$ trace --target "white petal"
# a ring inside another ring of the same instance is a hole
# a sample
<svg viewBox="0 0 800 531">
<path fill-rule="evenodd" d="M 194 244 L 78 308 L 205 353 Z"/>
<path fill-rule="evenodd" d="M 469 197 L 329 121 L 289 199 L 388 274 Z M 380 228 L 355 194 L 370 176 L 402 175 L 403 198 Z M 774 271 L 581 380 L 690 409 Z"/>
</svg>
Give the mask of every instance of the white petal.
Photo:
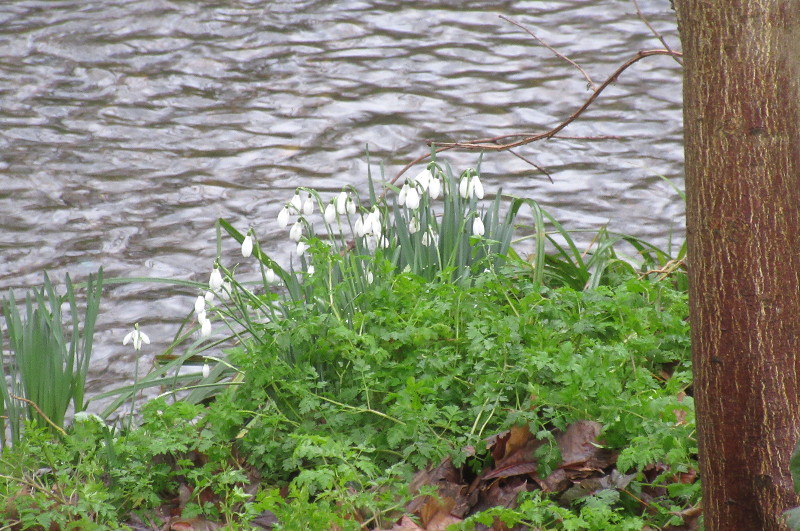
<svg viewBox="0 0 800 531">
<path fill-rule="evenodd" d="M 309 247 L 305 242 L 298 242 L 296 249 L 298 256 L 303 256 L 306 251 Z"/>
<path fill-rule="evenodd" d="M 459 184 L 459 193 L 461 198 L 465 199 L 468 197 L 469 187 L 470 180 L 469 177 L 463 177 Z"/>
<path fill-rule="evenodd" d="M 408 184 L 404 184 L 401 189 L 398 195 L 397 201 L 399 206 L 404 206 L 406 202 L 407 198 L 408 190 L 409 189 Z"/>
<path fill-rule="evenodd" d="M 135 330 L 130 332 L 124 337 L 123 341 L 123 345 L 127 345 L 130 342 L 134 335 L 135 331 Z"/>
<path fill-rule="evenodd" d="M 473 188 L 474 194 L 477 199 L 484 199 L 484 189 L 479 177 L 476 175 L 472 177 L 471 187 Z"/>
<path fill-rule="evenodd" d="M 204 298 L 207 303 L 211 303 L 214 299 L 215 297 L 215 293 L 214 295 L 213 291 L 207 291 L 204 296 Z"/>
<path fill-rule="evenodd" d="M 207 364 L 209 363 L 204 363 L 202 370 L 202 371 L 203 378 L 208 378 L 210 373 L 210 366 Z"/>
<path fill-rule="evenodd" d="M 273 283 L 277 280 L 277 276 L 274 270 L 270 268 L 271 269 L 267 269 L 265 276 L 268 283 Z"/>
<path fill-rule="evenodd" d="M 315 267 L 313 265 L 309 265 L 307 271 L 308 275 L 313 275 L 315 271 Z"/>
<path fill-rule="evenodd" d="M 205 320 L 207 320 L 207 312 L 204 310 L 197 314 L 197 318 L 198 322 L 202 323 Z"/>
<path fill-rule="evenodd" d="M 353 229 L 355 236 L 359 238 L 364 235 L 364 216 L 362 215 L 358 217 L 357 216 Z"/>
<path fill-rule="evenodd" d="M 277 220 L 279 227 L 284 228 L 288 226 L 290 215 L 288 205 L 282 208 L 278 215 Z"/>
<path fill-rule="evenodd" d="M 291 201 L 291 205 L 295 208 L 295 212 L 300 212 L 302 208 L 302 200 L 299 194 L 300 193 L 295 193 Z"/>
<path fill-rule="evenodd" d="M 210 276 L 209 283 L 209 288 L 215 292 L 219 290 L 223 283 L 223 280 L 220 272 L 218 268 L 214 268 Z"/>
<path fill-rule="evenodd" d="M 324 219 L 327 224 L 330 225 L 335 221 L 336 217 L 336 208 L 333 202 L 328 204 L 325 210 L 324 215 Z"/>
<path fill-rule="evenodd" d="M 313 214 L 314 208 L 314 202 L 310 193 L 304 202 L 302 211 L 305 216 L 309 216 Z"/>
<path fill-rule="evenodd" d="M 200 333 L 202 337 L 207 337 L 211 335 L 211 321 L 207 319 L 203 319 L 205 320 L 200 321 L 201 327 Z"/>
<path fill-rule="evenodd" d="M 200 295 L 196 298 L 194 309 L 195 307 L 195 312 L 199 314 L 199 313 L 204 311 L 205 309 L 205 305 L 206 301 L 204 297 Z"/>
<path fill-rule="evenodd" d="M 408 227 L 408 231 L 410 234 L 414 234 L 419 231 L 420 227 L 419 222 L 416 218 L 412 218 L 409 223 Z"/>
<path fill-rule="evenodd" d="M 416 187 L 413 186 L 409 188 L 406 198 L 406 206 L 410 209 L 414 210 L 418 208 L 420 203 L 420 197 L 417 191 Z"/>
<path fill-rule="evenodd" d="M 374 276 L 372 272 L 368 270 L 366 279 L 368 284 L 372 284 L 374 280 Z"/>
<path fill-rule="evenodd" d="M 244 239 L 241 248 L 242 256 L 246 258 L 252 255 L 253 247 L 253 241 L 251 236 L 247 235 Z"/>
<path fill-rule="evenodd" d="M 301 239 L 303 227 L 301 222 L 297 221 L 290 230 L 289 238 L 297 243 Z"/>
<path fill-rule="evenodd" d="M 150 340 L 148 335 L 141 331 L 137 332 L 139 333 L 140 340 L 144 342 L 146 344 L 150 344 Z"/>
<path fill-rule="evenodd" d="M 473 222 L 472 231 L 474 235 L 481 236 L 485 235 L 485 228 L 483 223 L 480 217 L 476 216 Z"/>
<path fill-rule="evenodd" d="M 429 189 L 429 195 L 431 200 L 436 200 L 439 196 L 441 192 L 441 183 L 440 179 L 436 178 L 432 178 L 429 182 L 428 191 Z"/>
<path fill-rule="evenodd" d="M 346 209 L 348 214 L 353 215 L 355 214 L 357 209 L 355 201 L 349 196 L 348 197 L 346 203 Z"/>
<path fill-rule="evenodd" d="M 422 189 L 424 190 L 428 189 L 431 180 L 433 176 L 429 169 L 426 168 L 416 175 L 414 181 L 419 184 Z"/>
<path fill-rule="evenodd" d="M 346 205 L 347 197 L 348 197 L 346 192 L 342 190 L 336 199 L 336 209 L 338 214 L 342 215 L 346 213 L 347 206 Z"/>
</svg>

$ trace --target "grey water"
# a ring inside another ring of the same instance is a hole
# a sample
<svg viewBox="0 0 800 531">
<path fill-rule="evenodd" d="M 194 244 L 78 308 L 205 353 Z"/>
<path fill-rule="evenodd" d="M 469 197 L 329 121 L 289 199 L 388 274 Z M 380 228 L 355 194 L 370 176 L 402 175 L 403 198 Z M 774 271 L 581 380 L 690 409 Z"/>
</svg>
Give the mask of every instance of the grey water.
<svg viewBox="0 0 800 531">
<path fill-rule="evenodd" d="M 289 243 L 286 231 L 275 224 L 277 213 L 298 186 L 314 187 L 329 197 L 349 184 L 366 191 L 368 145 L 374 174 L 393 177 L 405 164 L 430 150 L 425 144 L 549 129 L 574 112 L 591 93 L 579 71 L 499 15 L 510 18 L 583 67 L 598 85 L 636 51 L 663 47 L 640 19 L 631 0 L 388 1 L 384 0 L 301 1 L 67 0 L 13 0 L 0 3 L 0 294 L 40 285 L 44 270 L 60 282 L 67 272 L 78 282 L 102 266 L 107 277 L 163 277 L 206 281 L 216 252 L 214 222 L 222 216 L 244 231 L 252 225 L 266 250 L 285 260 Z M 548 171 L 553 181 L 527 162 L 508 152 L 484 153 L 481 169 L 485 188 L 536 199 L 569 229 L 609 229 L 635 235 L 665 247 L 684 238 L 683 202 L 660 175 L 683 187 L 681 67 L 667 56 L 642 60 L 624 72 L 585 114 L 561 133 L 564 137 L 518 147 L 516 153 Z M 167 346 L 198 293 L 190 289 L 143 282 L 108 286 L 101 310 L 88 392 L 93 394 L 131 380 L 136 354 L 120 342 L 136 321 L 152 340 L 142 351 L 142 370 Z M 669 0 L 640 0 L 643 12 L 674 49 L 680 47 Z M 440 157 L 458 171 L 476 164 L 479 153 L 450 151 Z M 222 255 L 236 262 L 236 248 L 229 242 Z"/>
</svg>

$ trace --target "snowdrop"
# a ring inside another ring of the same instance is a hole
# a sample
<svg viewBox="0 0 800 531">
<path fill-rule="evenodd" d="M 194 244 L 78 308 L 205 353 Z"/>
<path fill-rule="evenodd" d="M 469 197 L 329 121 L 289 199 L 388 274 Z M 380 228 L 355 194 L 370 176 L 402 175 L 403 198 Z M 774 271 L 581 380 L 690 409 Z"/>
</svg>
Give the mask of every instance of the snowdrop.
<svg viewBox="0 0 800 531">
<path fill-rule="evenodd" d="M 210 290 L 214 292 L 218 292 L 223 285 L 223 279 L 219 269 L 215 267 L 212 271 L 209 281 L 209 286 Z"/>
<path fill-rule="evenodd" d="M 366 279 L 368 284 L 372 284 L 374 280 L 374 276 L 372 272 L 371 271 L 367 271 Z"/>
<path fill-rule="evenodd" d="M 309 216 L 313 214 L 314 208 L 314 202 L 310 193 L 309 193 L 306 199 L 303 204 L 302 211 L 305 216 Z"/>
<path fill-rule="evenodd" d="M 266 279 L 268 283 L 272 284 L 273 282 L 274 284 L 277 279 L 277 275 L 273 269 L 269 268 L 268 268 L 265 274 Z"/>
<path fill-rule="evenodd" d="M 398 195 L 397 201 L 399 206 L 404 206 L 406 203 L 407 196 L 409 188 L 407 181 L 403 186 L 402 186 Z"/>
<path fill-rule="evenodd" d="M 277 218 L 277 222 L 280 228 L 284 228 L 288 226 L 290 218 L 289 204 L 287 204 L 281 209 L 279 213 Z"/>
<path fill-rule="evenodd" d="M 478 199 L 484 199 L 484 189 L 480 179 L 477 174 L 472 177 L 470 182 L 470 186 L 474 195 Z"/>
<path fill-rule="evenodd" d="M 203 318 L 205 319 L 199 320 L 201 326 L 200 333 L 201 337 L 210 337 L 212 329 L 211 328 L 211 322 L 208 318 Z"/>
<path fill-rule="evenodd" d="M 301 212 L 302 208 L 302 200 L 298 192 L 297 191 L 290 202 L 296 213 L 297 212 Z"/>
<path fill-rule="evenodd" d="M 124 337 L 123 341 L 123 345 L 127 345 L 128 343 L 132 341 L 132 344 L 135 351 L 139 351 L 141 349 L 142 343 L 150 344 L 150 340 L 148 336 L 144 332 L 140 331 L 138 323 L 134 324 L 134 330 L 130 332 Z"/>
<path fill-rule="evenodd" d="M 210 367 L 208 363 L 207 362 L 203 364 L 202 372 L 203 378 L 208 378 L 210 374 Z"/>
<path fill-rule="evenodd" d="M 337 212 L 333 201 L 326 206 L 324 213 L 324 219 L 327 224 L 330 225 L 335 221 Z"/>
<path fill-rule="evenodd" d="M 359 238 L 364 236 L 366 232 L 365 223 L 365 219 L 363 215 L 357 217 L 353 227 L 354 235 Z"/>
<path fill-rule="evenodd" d="M 336 210 L 339 215 L 344 215 L 347 211 L 347 202 L 348 196 L 347 192 L 343 191 L 337 196 L 335 201 L 336 205 Z"/>
<path fill-rule="evenodd" d="M 426 246 L 436 245 L 436 237 L 433 232 L 429 228 L 423 235 L 421 241 L 422 245 Z"/>
<path fill-rule="evenodd" d="M 353 215 L 355 214 L 357 209 L 355 201 L 348 195 L 346 202 L 346 210 L 349 215 Z"/>
<path fill-rule="evenodd" d="M 313 275 L 315 272 L 315 268 L 313 265 L 309 265 L 307 269 L 308 276 L 309 275 Z"/>
<path fill-rule="evenodd" d="M 194 307 L 197 314 L 201 314 L 200 313 L 205 311 L 205 307 L 206 301 L 205 297 L 201 295 L 199 295 L 196 299 Z"/>
<path fill-rule="evenodd" d="M 419 173 L 415 176 L 414 181 L 424 190 L 428 190 L 433 176 L 429 169 L 426 168 Z"/>
<path fill-rule="evenodd" d="M 485 233 L 485 228 L 483 223 L 480 217 L 476 215 L 473 222 L 472 229 L 473 234 L 477 236 L 483 236 Z"/>
<path fill-rule="evenodd" d="M 441 180 L 437 177 L 431 177 L 431 178 L 428 184 L 428 190 L 429 196 L 431 200 L 436 200 L 440 196 L 442 187 Z"/>
<path fill-rule="evenodd" d="M 300 241 L 302 242 L 298 242 L 296 249 L 298 256 L 303 256 L 310 246 L 304 242 Z"/>
<path fill-rule="evenodd" d="M 477 174 L 473 175 L 465 175 L 461 180 L 459 184 L 459 193 L 463 200 L 473 196 L 479 199 L 483 199 L 485 194 L 483 186 Z"/>
<path fill-rule="evenodd" d="M 408 230 L 409 234 L 414 234 L 420 230 L 420 225 L 418 219 L 414 216 L 410 221 L 408 225 Z"/>
<path fill-rule="evenodd" d="M 292 227 L 290 230 L 289 237 L 292 241 L 299 242 L 302 236 L 303 227 L 302 223 L 299 219 Z"/>
<path fill-rule="evenodd" d="M 253 249 L 253 241 L 252 236 L 248 233 L 245 237 L 242 243 L 241 250 L 242 255 L 245 259 L 251 256 Z"/>
<path fill-rule="evenodd" d="M 406 198 L 406 205 L 408 209 L 415 210 L 419 207 L 420 203 L 420 196 L 417 190 L 416 186 L 410 186 L 407 193 Z"/>
</svg>

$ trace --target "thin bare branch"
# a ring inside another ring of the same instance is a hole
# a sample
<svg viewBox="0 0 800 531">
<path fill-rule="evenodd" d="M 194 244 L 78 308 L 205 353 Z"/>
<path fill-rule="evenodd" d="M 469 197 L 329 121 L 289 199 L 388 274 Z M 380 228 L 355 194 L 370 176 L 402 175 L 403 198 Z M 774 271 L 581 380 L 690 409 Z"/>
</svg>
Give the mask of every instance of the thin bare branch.
<svg viewBox="0 0 800 531">
<path fill-rule="evenodd" d="M 643 13 L 638 3 L 638 0 L 632 0 L 635 6 L 639 17 L 650 30 L 654 35 L 662 44 L 666 50 L 673 51 L 662 35 L 653 27 Z M 681 58 L 673 54 L 673 58 L 679 65 L 683 66 L 683 62 Z"/>
<path fill-rule="evenodd" d="M 572 65 L 580 71 L 585 79 L 587 80 L 589 88 L 596 91 L 596 86 L 587 72 L 580 66 L 577 63 L 565 56 L 549 45 L 527 28 L 503 15 L 499 15 L 500 18 L 518 27 L 527 33 L 552 52 L 558 57 L 564 60 Z"/>
<path fill-rule="evenodd" d="M 519 154 L 514 151 L 509 149 L 508 151 L 513 155 L 534 167 L 541 172 L 545 174 L 548 178 L 551 184 L 554 182 L 551 175 L 548 171 L 531 161 Z"/>
</svg>

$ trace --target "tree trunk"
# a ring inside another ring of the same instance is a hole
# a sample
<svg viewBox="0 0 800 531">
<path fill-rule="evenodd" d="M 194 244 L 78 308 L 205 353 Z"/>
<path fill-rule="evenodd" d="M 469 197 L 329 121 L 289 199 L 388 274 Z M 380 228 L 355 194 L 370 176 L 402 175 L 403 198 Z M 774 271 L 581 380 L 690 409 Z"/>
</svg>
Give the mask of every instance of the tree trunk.
<svg viewBox="0 0 800 531">
<path fill-rule="evenodd" d="M 707 530 L 738 531 L 785 529 L 781 512 L 800 503 L 793 489 L 788 462 L 800 434 L 800 129 L 800 0 L 674 0 L 683 48 L 685 68 L 684 107 L 688 247 L 694 383 L 705 521 Z"/>
</svg>

